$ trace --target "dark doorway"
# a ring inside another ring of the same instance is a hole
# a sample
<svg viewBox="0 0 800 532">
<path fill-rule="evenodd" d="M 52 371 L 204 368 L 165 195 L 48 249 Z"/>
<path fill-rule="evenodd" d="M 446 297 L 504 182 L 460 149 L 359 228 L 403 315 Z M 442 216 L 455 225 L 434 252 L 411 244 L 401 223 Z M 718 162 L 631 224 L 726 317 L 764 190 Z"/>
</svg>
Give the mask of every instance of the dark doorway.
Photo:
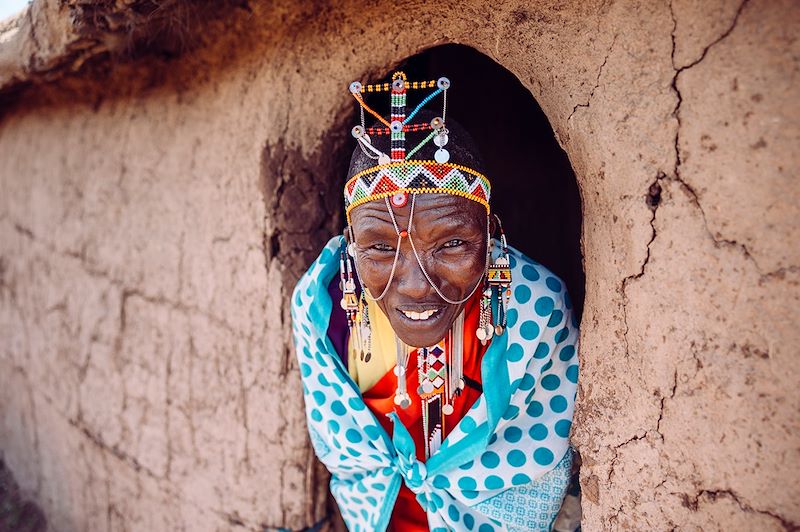
<svg viewBox="0 0 800 532">
<path fill-rule="evenodd" d="M 471 133 L 481 151 L 492 187 L 493 210 L 501 217 L 510 244 L 550 269 L 565 281 L 575 306 L 577 317 L 581 316 L 585 290 L 585 283 L 580 245 L 580 236 L 582 219 L 581 200 L 575 176 L 566 154 L 557 143 L 547 118 L 531 94 L 513 74 L 488 57 L 468 46 L 449 44 L 429 49 L 406 60 L 398 66 L 412 80 L 435 79 L 445 75 L 452 81 L 452 88 L 448 93 L 448 116 L 458 121 Z"/>
</svg>

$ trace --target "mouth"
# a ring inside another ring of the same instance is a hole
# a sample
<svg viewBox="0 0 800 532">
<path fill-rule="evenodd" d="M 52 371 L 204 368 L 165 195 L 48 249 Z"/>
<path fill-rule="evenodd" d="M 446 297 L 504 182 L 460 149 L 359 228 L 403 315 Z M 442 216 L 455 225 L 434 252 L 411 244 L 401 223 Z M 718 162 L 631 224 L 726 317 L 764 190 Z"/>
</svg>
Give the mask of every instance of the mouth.
<svg viewBox="0 0 800 532">
<path fill-rule="evenodd" d="M 428 323 L 436 321 L 438 317 L 440 317 L 442 313 L 442 308 L 438 307 L 429 307 L 425 308 L 413 309 L 397 309 L 398 313 L 407 320 L 418 323 Z"/>
</svg>

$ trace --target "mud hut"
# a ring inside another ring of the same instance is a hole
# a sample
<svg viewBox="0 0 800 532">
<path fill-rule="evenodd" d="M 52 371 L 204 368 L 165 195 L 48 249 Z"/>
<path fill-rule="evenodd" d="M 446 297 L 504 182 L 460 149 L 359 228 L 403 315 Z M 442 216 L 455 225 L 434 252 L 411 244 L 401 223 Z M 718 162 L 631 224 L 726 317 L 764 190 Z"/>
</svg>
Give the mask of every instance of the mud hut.
<svg viewBox="0 0 800 532">
<path fill-rule="evenodd" d="M 549 253 L 583 294 L 580 391 L 572 441 L 582 458 L 583 524 L 586 530 L 795 530 L 800 524 L 798 363 L 800 291 L 799 80 L 800 8 L 790 0 L 557 1 L 299 2 L 139 0 L 38 0 L 0 29 L 0 455 L 25 493 L 39 503 L 54 530 L 304 529 L 328 516 L 326 480 L 307 441 L 297 369 L 289 342 L 287 298 L 299 273 L 342 223 L 339 189 L 351 144 L 346 137 L 354 108 L 345 87 L 354 79 L 376 79 L 407 63 L 434 65 L 436 46 L 461 44 L 443 70 L 460 66 L 459 53 L 482 58 L 474 79 L 486 78 L 484 67 L 511 77 L 567 165 L 553 174 L 564 191 L 548 204 L 573 201 L 562 224 L 578 228 L 548 242 L 527 241 L 534 257 Z M 513 136 L 517 155 L 541 148 L 525 133 Z M 476 110 L 503 101 L 471 93 Z M 503 139 L 487 139 L 503 155 Z"/>
</svg>

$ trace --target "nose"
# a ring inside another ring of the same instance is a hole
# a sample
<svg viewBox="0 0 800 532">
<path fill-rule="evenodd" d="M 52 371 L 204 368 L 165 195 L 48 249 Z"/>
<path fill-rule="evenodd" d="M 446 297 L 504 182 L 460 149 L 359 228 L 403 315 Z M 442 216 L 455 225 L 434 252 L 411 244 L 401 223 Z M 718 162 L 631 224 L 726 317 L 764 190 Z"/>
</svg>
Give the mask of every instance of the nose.
<svg viewBox="0 0 800 532">
<path fill-rule="evenodd" d="M 397 290 L 398 294 L 413 300 L 423 300 L 427 298 L 432 289 L 410 247 L 403 255 L 403 259 L 399 261 L 396 274 L 398 283 Z M 425 260 L 425 256 L 420 256 L 420 259 Z M 426 266 L 426 272 L 430 269 Z"/>
</svg>

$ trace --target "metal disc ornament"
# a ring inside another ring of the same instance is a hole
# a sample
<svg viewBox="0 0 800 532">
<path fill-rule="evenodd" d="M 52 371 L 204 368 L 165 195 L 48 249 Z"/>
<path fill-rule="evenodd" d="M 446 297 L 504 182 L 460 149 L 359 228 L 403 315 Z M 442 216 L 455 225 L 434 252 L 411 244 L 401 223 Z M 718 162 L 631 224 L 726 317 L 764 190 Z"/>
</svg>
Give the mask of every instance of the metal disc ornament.
<svg viewBox="0 0 800 532">
<path fill-rule="evenodd" d="M 429 381 L 425 381 L 422 386 L 423 390 L 424 393 L 428 394 L 433 392 L 434 388 L 433 384 Z"/>
<path fill-rule="evenodd" d="M 441 164 L 448 162 L 450 157 L 449 151 L 443 148 L 439 148 L 435 153 L 434 157 L 436 161 Z"/>
<path fill-rule="evenodd" d="M 486 332 L 484 328 L 480 327 L 476 330 L 476 334 L 475 332 L 477 338 L 482 341 L 486 339 Z"/>
<path fill-rule="evenodd" d="M 408 202 L 408 194 L 404 192 L 400 192 L 395 194 L 391 198 L 391 203 L 394 207 L 401 208 L 405 206 Z"/>
<path fill-rule="evenodd" d="M 378 158 L 378 164 L 381 165 L 389 164 L 391 162 L 391 158 L 387 155 L 382 153 Z"/>
<path fill-rule="evenodd" d="M 438 135 L 434 136 L 433 141 L 436 146 L 441 148 L 447 144 L 449 140 L 449 138 L 447 134 L 442 134 L 444 135 Z"/>
<path fill-rule="evenodd" d="M 452 415 L 454 411 L 453 405 L 447 404 L 442 407 L 442 413 L 446 415 Z"/>
</svg>

